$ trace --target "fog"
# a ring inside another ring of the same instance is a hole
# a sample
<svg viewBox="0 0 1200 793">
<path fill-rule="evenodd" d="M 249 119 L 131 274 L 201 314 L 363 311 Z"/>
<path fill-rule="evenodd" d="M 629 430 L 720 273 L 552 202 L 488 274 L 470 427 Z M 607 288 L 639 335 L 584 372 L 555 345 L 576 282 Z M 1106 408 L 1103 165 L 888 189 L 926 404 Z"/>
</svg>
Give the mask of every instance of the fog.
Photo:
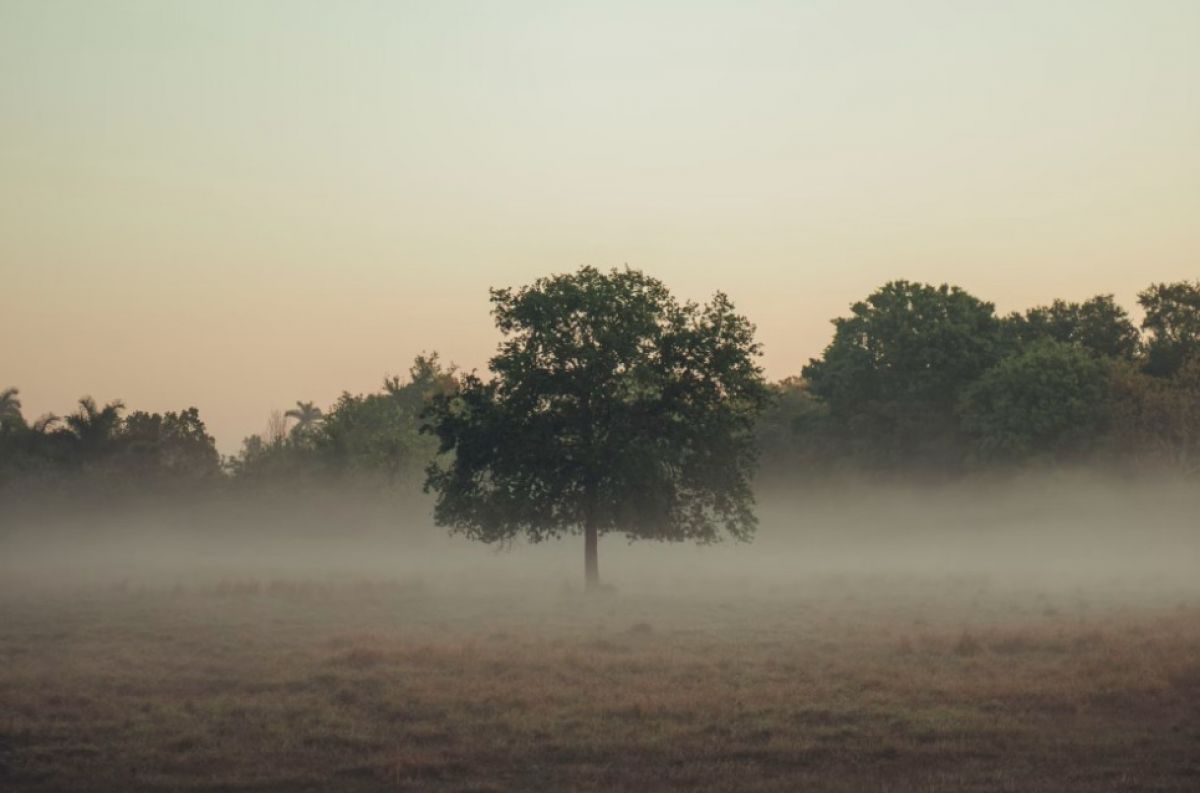
<svg viewBox="0 0 1200 793">
<path fill-rule="evenodd" d="M 832 478 L 800 487 L 760 487 L 757 497 L 760 526 L 752 543 L 726 541 L 707 546 L 627 540 L 620 534 L 605 534 L 600 543 L 601 576 L 610 594 L 745 592 L 769 595 L 837 576 L 867 579 L 970 577 L 1008 586 L 1190 589 L 1200 577 L 1200 492 L 1186 479 L 1117 476 L 1090 472 L 1045 471 L 928 485 Z M 533 545 L 520 540 L 504 546 L 479 544 L 432 525 L 430 498 L 418 492 L 346 492 L 334 488 L 202 502 L 164 500 L 152 506 L 69 508 L 7 515 L 0 541 L 0 571 L 6 588 L 62 588 L 111 585 L 156 587 L 278 580 L 407 582 L 433 592 L 570 592 L 582 586 L 582 539 L 577 534 Z"/>
<path fill-rule="evenodd" d="M 1158 790 L 1195 791 L 1196 695 L 1200 688 L 1200 536 L 1195 523 L 1200 494 L 1186 481 L 1063 471 L 920 485 L 846 479 L 760 490 L 755 541 L 704 546 L 600 538 L 601 589 L 585 590 L 583 537 L 495 548 L 450 535 L 432 524 L 429 497 L 407 490 L 383 493 L 343 488 L 236 492 L 133 506 L 31 508 L 0 517 L 0 711 L 0 787 L 25 790 L 634 790 L 1117 791 L 1150 779 Z"/>
</svg>

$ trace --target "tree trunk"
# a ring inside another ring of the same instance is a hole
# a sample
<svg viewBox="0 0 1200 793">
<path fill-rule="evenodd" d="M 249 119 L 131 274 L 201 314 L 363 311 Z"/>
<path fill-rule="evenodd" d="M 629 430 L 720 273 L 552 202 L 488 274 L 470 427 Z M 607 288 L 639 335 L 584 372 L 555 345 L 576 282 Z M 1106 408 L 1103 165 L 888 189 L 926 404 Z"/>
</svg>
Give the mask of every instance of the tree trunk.
<svg viewBox="0 0 1200 793">
<path fill-rule="evenodd" d="M 585 573 L 586 589 L 593 592 L 599 588 L 598 559 L 598 533 L 595 521 L 590 515 L 585 522 Z"/>
</svg>

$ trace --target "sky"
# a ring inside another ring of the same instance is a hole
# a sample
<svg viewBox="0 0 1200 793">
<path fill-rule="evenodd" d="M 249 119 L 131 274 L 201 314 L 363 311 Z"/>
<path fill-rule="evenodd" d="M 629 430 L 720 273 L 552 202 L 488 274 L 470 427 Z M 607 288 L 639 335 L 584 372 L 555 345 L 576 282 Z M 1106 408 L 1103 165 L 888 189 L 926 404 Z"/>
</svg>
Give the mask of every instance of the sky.
<svg viewBox="0 0 1200 793">
<path fill-rule="evenodd" d="M 226 454 L 298 399 L 329 405 L 341 391 L 366 392 L 428 350 L 468 368 L 484 367 L 499 338 L 489 317 L 488 286 L 513 286 L 586 265 L 645 269 L 686 299 L 724 290 L 757 325 L 769 377 L 793 375 L 829 341 L 832 318 L 891 278 L 957 284 L 1007 310 L 1108 292 L 1132 309 L 1137 291 L 1154 281 L 1200 278 L 1200 3 L 1193 0 L 815 1 L 403 2 L 0 0 L 0 387 L 19 386 L 27 415 L 67 412 L 84 393 L 151 411 L 197 406 Z"/>
</svg>

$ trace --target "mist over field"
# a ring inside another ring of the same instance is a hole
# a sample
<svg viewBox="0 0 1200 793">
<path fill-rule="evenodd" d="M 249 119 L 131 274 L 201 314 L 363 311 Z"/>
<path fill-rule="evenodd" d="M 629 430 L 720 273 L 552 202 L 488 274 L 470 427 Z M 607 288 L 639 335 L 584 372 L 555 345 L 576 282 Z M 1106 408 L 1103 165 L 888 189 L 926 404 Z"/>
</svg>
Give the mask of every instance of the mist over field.
<svg viewBox="0 0 1200 793">
<path fill-rule="evenodd" d="M 629 540 L 616 533 L 601 540 L 606 582 L 620 595 L 738 591 L 772 595 L 826 576 L 871 578 L 960 577 L 1011 585 L 1026 583 L 1045 588 L 1184 587 L 1195 583 L 1200 565 L 1200 491 L 1190 479 L 1167 476 L 1134 478 L 1101 472 L 1048 470 L 938 484 L 835 478 L 798 487 L 763 485 L 758 494 L 759 529 L 750 543 L 727 540 L 704 546 Z M 70 589 L 88 585 L 145 587 L 202 586 L 226 582 L 404 580 L 441 592 L 464 590 L 483 594 L 495 587 L 539 597 L 579 588 L 582 539 L 575 535 L 540 543 L 478 544 L 433 525 L 430 498 L 414 490 L 391 496 L 368 492 L 352 495 L 331 489 L 214 504 L 187 499 L 113 510 L 80 508 L 11 516 L 0 538 L 3 586 Z"/>
<path fill-rule="evenodd" d="M 1197 793 L 1200 789 L 1200 105 L 1200 3 L 1194 0 L 609 2 L 0 0 L 0 793 L 796 793 Z"/>
<path fill-rule="evenodd" d="M 371 393 L 344 393 L 327 408 L 301 399 L 223 458 L 196 407 L 158 414 L 83 397 L 71 414 L 26 418 L 19 388 L 0 391 L 0 695 L 10 718 L 0 724 L 0 780 L 17 790 L 787 790 L 1015 791 L 1194 790 L 1200 776 L 1200 487 L 1200 282 L 1156 283 L 1139 293 L 1140 325 L 1108 294 L 997 317 L 994 306 L 957 287 L 890 281 L 835 319 L 831 343 L 795 377 L 768 382 L 754 325 L 719 291 L 705 304 L 681 300 L 645 272 L 587 267 L 489 291 L 500 341 L 486 373 L 466 372 L 430 353 Z"/>
<path fill-rule="evenodd" d="M 606 587 L 584 592 L 579 536 L 499 548 L 449 536 L 430 519 L 431 500 L 411 493 L 397 499 L 312 492 L 220 504 L 173 501 L 110 512 L 67 508 L 6 519 L 0 543 L 0 695 L 0 776 L 12 790 L 516 790 L 555 789 L 838 790 L 1119 791 L 1152 779 L 1156 789 L 1188 791 L 1200 780 L 1200 576 L 1199 493 L 1188 480 L 1047 471 L 935 485 L 843 479 L 758 492 L 761 524 L 753 542 L 694 546 L 605 536 L 600 545 Z"/>
</svg>

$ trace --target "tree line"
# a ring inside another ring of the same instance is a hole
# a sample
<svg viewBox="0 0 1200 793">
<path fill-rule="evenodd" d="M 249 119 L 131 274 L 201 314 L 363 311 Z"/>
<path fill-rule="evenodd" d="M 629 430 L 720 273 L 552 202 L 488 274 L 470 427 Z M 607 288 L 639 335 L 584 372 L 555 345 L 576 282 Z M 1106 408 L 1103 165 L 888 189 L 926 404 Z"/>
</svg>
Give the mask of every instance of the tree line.
<svg viewBox="0 0 1200 793">
<path fill-rule="evenodd" d="M 1170 468 L 1190 475 L 1200 471 L 1200 282 L 1157 283 L 1138 293 L 1138 302 L 1145 315 L 1139 327 L 1109 294 L 1078 302 L 1058 301 L 1000 316 L 993 305 L 955 287 L 893 281 L 853 305 L 849 315 L 833 319 L 834 337 L 821 356 L 803 367 L 801 376 L 772 386 L 777 398 L 757 430 L 768 469 L 901 471 L 953 475 L 997 466 L 1087 464 L 1142 468 Z"/>
<path fill-rule="evenodd" d="M 763 385 L 744 433 L 716 408 L 725 400 L 751 397 L 752 372 L 741 372 L 746 390 L 738 397 L 697 369 L 690 380 L 659 382 L 659 369 L 643 368 L 632 377 L 594 382 L 593 412 L 633 403 L 627 389 L 667 389 L 670 398 L 653 417 L 626 410 L 620 417 L 641 447 L 623 446 L 630 465 L 690 427 L 688 455 L 758 456 L 760 481 L 787 482 L 836 473 L 946 477 L 1012 466 L 1093 464 L 1200 473 L 1200 282 L 1155 283 L 1139 293 L 1140 325 L 1108 294 L 1080 302 L 1061 301 L 1006 315 L 959 287 L 896 281 L 885 284 L 836 319 L 830 344 L 795 377 Z M 388 377 L 375 393 L 342 395 L 325 409 L 307 401 L 273 415 L 265 432 L 246 438 L 239 452 L 222 459 L 196 407 L 173 412 L 127 411 L 120 401 L 101 405 L 86 396 L 65 416 L 25 417 L 17 388 L 0 391 L 0 494 L 8 501 L 41 491 L 106 493 L 245 491 L 353 481 L 389 486 L 419 485 L 441 446 L 465 441 L 436 406 L 482 399 L 503 374 L 545 378 L 535 353 L 508 341 L 494 360 L 509 368 L 484 379 L 442 364 L 436 354 L 418 356 L 406 377 Z M 636 323 L 677 323 L 674 334 L 654 334 L 681 372 L 688 356 L 733 354 L 712 342 L 736 324 L 743 336 L 739 349 L 757 355 L 752 326 L 739 324 L 724 297 L 705 307 L 669 304 L 660 284 L 632 270 L 638 296 L 595 302 L 599 290 L 622 289 L 620 277 L 586 268 L 531 293 L 492 290 L 500 330 L 535 340 L 541 355 L 616 349 L 623 343 L 643 344 L 649 331 Z M 503 443 L 510 456 L 535 455 L 556 427 L 518 419 L 540 411 L 537 382 L 529 386 L 521 412 L 497 413 L 487 443 Z M 633 473 L 612 492 L 654 501 L 656 471 Z M 442 505 L 445 520 L 462 519 L 470 507 L 465 490 Z M 613 504 L 598 521 L 631 521 L 617 512 L 618 500 L 597 490 L 595 497 Z M 432 477 L 444 494 L 453 475 L 472 475 L 443 466 Z M 586 312 L 623 311 L 598 325 L 578 321 Z M 599 356 L 588 371 L 626 365 L 622 358 Z M 734 445 L 700 452 L 705 436 Z M 610 337 L 582 340 L 577 334 L 607 327 Z M 469 447 L 458 445 L 452 455 L 469 461 Z M 720 476 L 718 465 L 702 475 Z"/>
</svg>

